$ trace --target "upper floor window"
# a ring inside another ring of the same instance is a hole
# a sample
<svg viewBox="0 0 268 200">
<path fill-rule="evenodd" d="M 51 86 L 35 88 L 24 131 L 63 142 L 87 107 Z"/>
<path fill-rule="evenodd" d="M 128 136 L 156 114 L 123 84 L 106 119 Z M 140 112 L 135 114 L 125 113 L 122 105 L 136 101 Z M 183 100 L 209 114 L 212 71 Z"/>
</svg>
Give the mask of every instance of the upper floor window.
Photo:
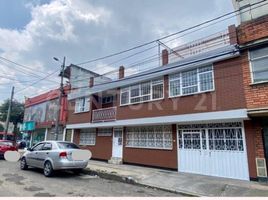
<svg viewBox="0 0 268 200">
<path fill-rule="evenodd" d="M 102 97 L 102 104 L 108 104 L 113 103 L 114 100 L 114 96 L 105 96 L 107 97 Z"/>
<path fill-rule="evenodd" d="M 144 102 L 152 100 L 162 99 L 163 97 L 164 87 L 164 83 L 163 79 L 158 79 L 150 81 L 134 85 L 124 88 L 121 89 L 121 93 L 120 97 L 121 101 L 121 105 L 124 105 L 138 103 Z"/>
<path fill-rule="evenodd" d="M 76 99 L 75 104 L 75 113 L 84 112 L 90 111 L 89 110 L 89 105 L 90 107 L 89 101 L 90 103 L 90 98 L 88 97 L 82 97 L 84 98 L 80 98 Z"/>
<path fill-rule="evenodd" d="M 252 71 L 252 77 L 253 83 L 267 82 L 268 80 L 268 47 L 264 47 L 266 48 L 260 48 L 255 50 L 251 50 L 250 53 L 250 59 Z"/>
<path fill-rule="evenodd" d="M 197 68 L 187 71 L 185 71 L 170 75 L 169 76 L 169 95 L 170 97 L 186 95 L 193 94 L 201 92 L 210 91 L 214 89 L 213 69 L 212 66 L 206 66 L 204 67 Z"/>
</svg>

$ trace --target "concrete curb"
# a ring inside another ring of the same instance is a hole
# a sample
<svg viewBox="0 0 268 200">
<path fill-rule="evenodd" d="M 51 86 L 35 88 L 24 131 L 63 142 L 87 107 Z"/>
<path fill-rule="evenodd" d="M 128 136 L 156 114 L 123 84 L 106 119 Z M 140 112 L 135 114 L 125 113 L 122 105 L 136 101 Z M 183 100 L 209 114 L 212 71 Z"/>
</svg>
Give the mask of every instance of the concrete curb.
<svg viewBox="0 0 268 200">
<path fill-rule="evenodd" d="M 150 185 L 142 183 L 141 183 L 137 180 L 136 180 L 131 177 L 123 176 L 113 173 L 109 173 L 105 171 L 101 170 L 92 170 L 88 168 L 86 168 L 85 170 L 84 168 L 84 173 L 90 175 L 96 175 L 100 177 L 105 179 L 112 180 L 125 183 L 151 188 L 160 190 L 174 193 L 179 194 L 190 197 L 201 197 L 201 195 L 199 194 L 194 193 L 186 191 L 180 190 L 175 190 L 168 188 L 162 187 L 155 185 Z"/>
</svg>

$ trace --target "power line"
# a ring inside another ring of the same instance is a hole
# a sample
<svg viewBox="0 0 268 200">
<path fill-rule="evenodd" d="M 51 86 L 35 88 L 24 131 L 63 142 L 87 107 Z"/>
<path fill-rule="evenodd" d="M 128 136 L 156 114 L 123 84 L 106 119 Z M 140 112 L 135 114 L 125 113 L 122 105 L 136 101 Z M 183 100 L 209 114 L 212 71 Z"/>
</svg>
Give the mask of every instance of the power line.
<svg viewBox="0 0 268 200">
<path fill-rule="evenodd" d="M 15 94 L 17 94 L 32 86 L 40 82 L 53 75 L 57 72 L 58 72 L 58 68 L 57 70 L 40 79 L 34 82 L 28 86 L 16 92 Z"/>
<path fill-rule="evenodd" d="M 151 41 L 149 42 L 144 43 L 140 45 L 138 45 L 134 47 L 121 51 L 101 57 L 86 61 L 76 64 L 77 65 L 83 65 L 85 64 L 94 62 L 112 57 L 128 52 L 142 47 L 157 42 L 157 41 L 165 39 L 173 36 L 187 31 L 192 29 L 197 28 L 204 25 L 220 19 L 228 16 L 235 13 L 239 12 L 244 9 L 249 8 L 247 7 L 245 8 L 236 10 L 222 15 L 212 19 L 206 21 L 188 28 L 185 29 L 168 35 Z M 262 1 L 255 3 L 251 4 L 251 6 L 254 6 L 264 2 L 268 0 L 262 0 Z"/>
<path fill-rule="evenodd" d="M 247 8 L 240 9 L 231 13 L 236 14 L 232 16 L 230 16 L 219 21 L 217 21 L 211 24 L 209 24 L 200 28 L 184 34 L 177 37 L 169 40 L 164 43 L 167 43 L 177 39 L 190 34 L 198 31 L 208 27 L 212 25 L 214 25 L 218 23 L 232 18 L 237 16 L 241 14 L 249 11 L 250 10 L 246 10 L 242 12 L 238 13 L 236 13 L 236 12 L 249 8 L 245 7 Z M 111 71 L 102 74 L 98 76 L 102 76 L 100 77 L 110 74 L 116 73 L 119 71 L 116 69 Z M 140 52 L 138 52 L 124 58 L 118 60 L 118 61 L 123 60 L 133 56 L 139 54 Z M 267 4 L 268 3 L 264 4 L 249 9 L 251 10 L 258 9 L 256 8 L 261 7 Z M 258 3 L 252 4 L 252 6 L 263 2 L 268 0 L 264 0 L 264 1 Z M 159 46 L 157 45 L 154 46 L 148 49 L 149 51 L 150 49 Z M 131 66 L 127 68 L 131 68 L 136 66 L 132 66 L 134 64 L 131 64 Z M 146 48 L 143 52 L 142 50 L 141 53 L 146 51 L 147 49 Z M 81 80 L 76 80 L 79 81 L 84 79 L 79 79 Z M 117 61 L 113 62 L 116 63 Z M 159 54 L 155 55 L 156 56 Z M 160 58 L 159 56 L 158 58 Z"/>
<path fill-rule="evenodd" d="M 20 68 L 24 69 L 23 70 L 16 68 L 16 70 L 26 75 L 35 77 L 36 78 L 43 78 L 43 76 L 41 76 L 38 74 L 32 72 L 28 72 L 30 71 L 34 71 L 35 70 L 27 66 L 20 64 L 9 59 L 5 58 L 1 56 L 0 57 L 0 62 L 4 65 L 8 67 L 12 67 L 9 65 L 6 64 L 8 63 L 2 63 L 5 62 L 11 63 L 13 64 Z M 45 74 L 43 75 L 47 75 L 49 74 L 40 71 L 40 73 Z M 46 80 L 48 81 L 55 82 L 54 80 Z M 28 69 L 29 71 L 27 71 Z"/>
<path fill-rule="evenodd" d="M 242 10 L 246 9 L 244 8 L 242 9 L 240 9 L 233 12 L 228 13 L 219 17 L 209 20 L 200 24 L 196 25 L 192 27 L 178 32 L 161 38 L 157 40 L 167 39 L 166 38 L 170 37 L 179 33 L 186 32 L 187 30 L 191 30 L 192 29 L 203 25 L 204 24 L 214 21 L 216 18 L 216 20 L 222 18 L 231 14 L 233 14 L 241 11 Z M 263 0 L 263 1 L 256 3 L 255 3 L 250 6 L 253 6 L 264 2 L 268 0 Z M 262 4 L 261 6 L 257 6 L 260 7 L 265 5 L 267 4 Z M 254 8 L 250 9 L 252 10 L 258 8 L 256 7 Z M 130 49 L 133 49 L 134 48 L 135 49 L 139 47 L 134 47 Z M 124 51 L 126 51 L 126 52 L 131 50 L 128 49 Z M 108 57 L 113 57 L 110 55 L 108 55 Z M 228 18 L 234 17 L 235 16 L 232 16 Z M 227 19 L 222 19 L 224 20 L 220 20 L 223 21 Z M 219 22 L 216 22 L 213 24 L 217 23 Z M 121 54 L 119 51 L 117 54 L 119 53 Z M 145 45 L 146 44 L 142 45 L 145 46 Z M 99 58 L 98 58 L 99 60 L 101 59 Z M 244 11 L 247 12 L 249 11 Z M 94 61 L 89 61 L 92 62 Z M 99 75 L 102 76 L 104 75 Z M 108 83 L 103 83 L 106 84 Z M 210 26 L 209 24 L 208 26 Z"/>
</svg>

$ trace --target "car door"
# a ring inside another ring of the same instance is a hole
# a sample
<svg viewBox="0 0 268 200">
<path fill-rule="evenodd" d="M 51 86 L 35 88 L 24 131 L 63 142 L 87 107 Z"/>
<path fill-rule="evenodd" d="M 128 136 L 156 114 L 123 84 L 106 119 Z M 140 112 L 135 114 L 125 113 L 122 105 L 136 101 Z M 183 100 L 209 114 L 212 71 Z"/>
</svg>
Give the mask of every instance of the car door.
<svg viewBox="0 0 268 200">
<path fill-rule="evenodd" d="M 48 142 L 45 142 L 43 146 L 41 151 L 38 152 L 38 156 L 37 165 L 38 165 L 37 167 L 43 168 L 44 166 L 44 162 L 46 159 L 46 158 L 50 156 L 52 148 L 52 143 Z"/>
<path fill-rule="evenodd" d="M 32 150 L 27 157 L 28 158 L 27 161 L 28 165 L 36 167 L 38 167 L 38 163 L 39 155 L 42 150 L 42 148 L 44 144 L 45 143 L 39 143 L 33 147 Z"/>
</svg>

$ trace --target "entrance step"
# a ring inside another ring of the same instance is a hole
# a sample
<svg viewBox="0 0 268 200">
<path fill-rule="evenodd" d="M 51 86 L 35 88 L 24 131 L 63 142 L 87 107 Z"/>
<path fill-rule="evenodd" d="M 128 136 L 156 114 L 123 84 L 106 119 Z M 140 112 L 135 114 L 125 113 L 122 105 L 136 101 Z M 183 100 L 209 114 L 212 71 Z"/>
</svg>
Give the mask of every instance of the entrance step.
<svg viewBox="0 0 268 200">
<path fill-rule="evenodd" d="M 119 165 L 123 163 L 122 160 L 123 162 L 122 158 L 115 157 L 111 157 L 111 159 L 107 161 L 109 162 L 107 163 Z"/>
</svg>

